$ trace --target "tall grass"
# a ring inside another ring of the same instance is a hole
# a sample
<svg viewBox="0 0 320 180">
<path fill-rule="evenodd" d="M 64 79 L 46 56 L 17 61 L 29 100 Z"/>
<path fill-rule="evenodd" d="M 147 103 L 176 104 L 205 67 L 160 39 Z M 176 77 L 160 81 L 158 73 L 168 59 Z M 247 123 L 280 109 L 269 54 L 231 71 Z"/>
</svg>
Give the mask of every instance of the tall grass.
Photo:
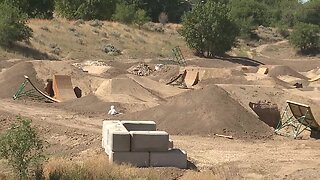
<svg viewBox="0 0 320 180">
<path fill-rule="evenodd" d="M 109 164 L 108 160 L 106 156 L 99 156 L 94 158 L 89 159 L 83 162 L 73 162 L 69 160 L 61 159 L 53 159 L 49 160 L 47 164 L 45 164 L 44 169 L 44 175 L 46 179 L 53 180 L 109 180 L 126 179 L 157 180 L 164 179 L 161 174 L 154 169 L 141 169 L 132 167 L 128 165 L 119 165 Z"/>
</svg>

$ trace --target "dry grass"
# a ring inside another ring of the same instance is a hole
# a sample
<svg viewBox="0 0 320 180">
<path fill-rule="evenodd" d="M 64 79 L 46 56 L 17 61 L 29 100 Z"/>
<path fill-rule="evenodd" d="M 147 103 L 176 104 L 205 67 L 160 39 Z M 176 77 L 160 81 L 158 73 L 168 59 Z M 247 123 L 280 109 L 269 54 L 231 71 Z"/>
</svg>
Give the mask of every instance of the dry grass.
<svg viewBox="0 0 320 180">
<path fill-rule="evenodd" d="M 144 168 L 146 169 L 135 168 L 128 165 L 115 165 L 109 164 L 106 156 L 101 155 L 87 160 L 83 162 L 73 162 L 68 160 L 62 159 L 53 159 L 49 160 L 49 162 L 45 164 L 44 169 L 44 174 L 46 179 L 54 180 L 59 179 L 86 179 L 90 180 L 101 179 L 151 179 L 159 180 L 164 178 L 161 173 L 158 172 L 154 169 L 150 169 Z"/>
<path fill-rule="evenodd" d="M 109 55 L 102 51 L 101 47 L 106 44 L 111 44 L 123 51 L 123 55 L 117 56 L 118 59 L 139 58 L 151 58 L 166 57 L 172 57 L 171 49 L 176 46 L 187 47 L 184 41 L 177 33 L 173 33 L 178 26 L 172 25 L 168 26 L 168 32 L 162 33 L 145 31 L 134 27 L 114 22 L 110 22 L 104 21 L 102 26 L 96 27 L 91 27 L 90 22 L 78 23 L 75 21 L 68 21 L 64 19 L 43 20 L 39 19 L 31 19 L 28 24 L 33 30 L 35 37 L 31 38 L 29 47 L 50 55 L 51 50 L 50 44 L 56 43 L 61 50 L 58 56 L 61 59 L 74 59 L 78 60 L 97 59 L 114 59 L 115 57 Z M 0 59 L 6 59 L 13 58 L 26 59 L 22 52 L 10 52 L 0 49 Z M 81 41 L 86 43 L 79 43 L 79 37 Z M 106 39 L 107 41 L 101 41 L 102 38 Z"/>
<path fill-rule="evenodd" d="M 218 176 L 214 174 L 213 173 L 208 171 L 202 172 L 189 171 L 185 173 L 180 179 L 181 180 L 216 180 L 223 179 Z"/>
</svg>

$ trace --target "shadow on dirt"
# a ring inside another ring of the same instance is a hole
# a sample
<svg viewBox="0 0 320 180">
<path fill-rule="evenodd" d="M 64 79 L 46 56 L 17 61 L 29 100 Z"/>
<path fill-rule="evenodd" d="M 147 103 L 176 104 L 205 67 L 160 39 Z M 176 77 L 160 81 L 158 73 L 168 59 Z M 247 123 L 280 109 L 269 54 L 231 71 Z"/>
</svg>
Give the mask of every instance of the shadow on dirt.
<svg viewBox="0 0 320 180">
<path fill-rule="evenodd" d="M 38 50 L 28 46 L 17 43 L 14 43 L 9 46 L 4 48 L 6 51 L 15 53 L 23 55 L 24 57 L 31 58 L 37 60 L 57 60 L 57 58 L 51 56 L 44 52 L 42 52 Z"/>
<path fill-rule="evenodd" d="M 256 60 L 248 58 L 249 57 L 245 57 L 231 56 L 225 56 L 223 57 L 217 56 L 214 57 L 221 60 L 228 61 L 234 63 L 240 64 L 246 66 L 254 66 L 265 65 L 265 64 Z"/>
</svg>

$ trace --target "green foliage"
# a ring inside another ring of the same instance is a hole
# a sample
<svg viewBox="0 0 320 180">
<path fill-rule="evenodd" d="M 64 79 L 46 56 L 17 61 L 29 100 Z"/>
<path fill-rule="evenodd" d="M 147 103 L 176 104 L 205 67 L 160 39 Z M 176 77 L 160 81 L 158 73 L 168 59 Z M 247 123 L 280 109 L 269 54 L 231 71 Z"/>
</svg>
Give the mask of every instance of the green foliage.
<svg viewBox="0 0 320 180">
<path fill-rule="evenodd" d="M 259 2 L 256 0 L 232 0 L 230 4 L 231 9 L 230 13 L 233 20 L 236 23 L 240 30 L 240 36 L 243 38 L 250 38 L 252 35 L 251 30 L 255 28 L 255 27 L 259 25 L 268 26 L 269 24 L 269 12 L 267 7 L 268 6 L 263 3 Z"/>
<path fill-rule="evenodd" d="M 135 5 L 131 4 L 119 3 L 121 4 L 117 4 L 115 14 L 113 15 L 113 19 L 127 24 L 134 23 L 140 26 L 144 24 L 146 22 L 150 20 L 150 19 L 146 14 L 146 12 L 142 9 L 137 8 Z"/>
<path fill-rule="evenodd" d="M 1 3 L 3 2 L 12 4 L 13 6 L 17 8 L 22 12 L 26 14 L 31 18 L 52 18 L 53 13 L 54 9 L 54 0 L 11 0 L 0 0 L 0 4 Z"/>
<path fill-rule="evenodd" d="M 117 21 L 128 24 L 133 22 L 135 14 L 136 9 L 135 5 L 129 5 L 122 3 L 118 4 L 117 3 L 115 13 L 112 18 Z"/>
<path fill-rule="evenodd" d="M 218 2 L 209 1 L 205 3 L 195 6 L 193 10 L 185 15 L 182 22 L 183 26 L 179 32 L 186 40 L 188 45 L 193 49 L 195 49 L 197 54 L 210 56 L 217 55 L 221 55 L 227 51 L 231 49 L 234 44 L 238 31 L 237 26 L 230 20 L 229 13 L 229 9 L 226 4 Z"/>
<path fill-rule="evenodd" d="M 4 3 L 0 3 L 0 13 L 1 11 L 0 20 L 0 45 L 3 46 L 8 46 L 12 44 L 12 43 L 16 41 L 20 41 L 29 39 L 32 35 L 32 30 L 27 26 L 26 25 L 27 16 L 19 11 L 18 8 L 14 7 L 10 4 Z"/>
<path fill-rule="evenodd" d="M 31 121 L 29 120 L 18 117 L 16 123 L 12 125 L 12 126 L 6 133 L 1 136 L 0 141 L 0 157 L 8 160 L 9 165 L 11 165 L 20 179 L 26 179 L 28 175 L 28 172 L 32 166 L 30 165 L 37 165 L 43 156 L 42 155 L 43 149 L 43 145 L 35 129 L 31 125 Z"/>
<path fill-rule="evenodd" d="M 133 23 L 137 24 L 139 27 L 143 25 L 145 23 L 149 21 L 150 21 L 150 19 L 146 14 L 146 12 L 142 9 L 138 9 L 135 13 Z"/>
<path fill-rule="evenodd" d="M 309 24 L 303 23 L 299 23 L 294 27 L 293 31 L 290 36 L 290 43 L 301 50 L 302 53 L 307 54 L 314 53 L 318 53 L 320 48 L 320 26 L 316 25 Z"/>
<path fill-rule="evenodd" d="M 91 1 L 85 0 L 56 0 L 55 3 L 55 8 L 58 14 L 68 19 L 79 19 L 90 20 L 94 19 L 105 20 L 109 20 L 114 12 L 116 3 L 116 0 L 89 0 Z"/>
<path fill-rule="evenodd" d="M 313 24 L 318 25 L 320 25 L 320 0 L 312 0 L 308 2 L 307 2 L 304 4 L 303 5 L 298 12 L 296 16 L 297 16 L 297 19 L 301 22 Z"/>
</svg>

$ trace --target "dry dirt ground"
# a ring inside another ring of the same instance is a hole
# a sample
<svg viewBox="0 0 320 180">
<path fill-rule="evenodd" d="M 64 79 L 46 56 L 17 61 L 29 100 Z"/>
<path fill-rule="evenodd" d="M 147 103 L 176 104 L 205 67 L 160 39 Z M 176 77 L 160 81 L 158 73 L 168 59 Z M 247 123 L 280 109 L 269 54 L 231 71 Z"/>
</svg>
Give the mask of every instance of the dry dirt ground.
<svg viewBox="0 0 320 180">
<path fill-rule="evenodd" d="M 5 60 L 13 54 L 4 54 L 0 63 L 0 132 L 4 132 L 18 115 L 32 119 L 35 126 L 39 129 L 39 133 L 46 142 L 46 154 L 50 157 L 64 157 L 70 159 L 80 160 L 103 153 L 101 146 L 101 130 L 102 121 L 112 119 L 153 120 L 157 122 L 158 129 L 168 131 L 174 142 L 174 146 L 187 151 L 190 164 L 190 170 L 182 170 L 171 168 L 163 168 L 159 170 L 167 173 L 167 179 L 177 179 L 182 178 L 191 171 L 209 171 L 214 173 L 218 179 L 317 179 L 320 174 L 319 167 L 320 145 L 317 139 L 310 138 L 310 133 L 304 133 L 297 139 L 275 135 L 274 129 L 262 121 L 249 106 L 249 102 L 267 101 L 277 105 L 281 113 L 284 109 L 286 99 L 311 105 L 315 118 L 320 120 L 320 100 L 319 81 L 308 81 L 320 75 L 320 57 L 302 57 L 295 54 L 286 41 L 275 43 L 259 46 L 253 49 L 249 58 L 236 56 L 218 59 L 204 59 L 187 56 L 188 67 L 206 69 L 198 84 L 191 88 L 186 89 L 164 84 L 179 73 L 180 67 L 169 61 L 164 61 L 160 58 L 152 57 L 148 59 L 130 59 L 124 55 L 115 59 L 106 57 L 102 54 L 97 54 L 99 61 L 93 57 L 88 57 L 89 61 L 83 61 L 76 58 L 89 52 L 90 48 L 72 58 L 67 57 L 69 52 L 62 52 L 62 61 L 14 59 Z M 79 87 L 82 91 L 82 97 L 61 103 L 48 103 L 24 97 L 13 101 L 12 96 L 24 80 L 23 75 L 27 75 L 43 91 L 48 79 L 52 79 L 53 74 L 71 75 L 73 87 Z M 166 64 L 158 71 L 153 72 L 148 76 L 136 76 L 126 71 L 144 61 L 152 70 L 157 63 Z M 56 22 L 52 27 L 46 23 L 36 22 L 32 27 L 46 36 L 52 32 L 67 28 Z M 133 34 L 133 39 L 138 38 L 144 32 L 122 26 L 113 24 L 113 28 L 120 29 L 127 35 Z M 116 116 L 106 115 L 110 105 L 114 105 L 123 114 Z M 83 33 L 90 25 L 85 24 L 76 26 L 76 31 Z M 267 75 L 256 73 L 260 67 L 265 67 L 270 70 Z M 0 173 L 10 172 L 4 163 L 0 162 Z M 215 136 L 215 133 L 234 136 L 230 139 Z M 298 89 L 293 86 L 297 82 L 302 84 L 303 88 Z M 147 32 L 144 38 L 151 37 L 153 32 Z M 74 51 L 67 48 L 68 44 L 60 44 L 70 51 Z M 50 31 L 44 30 L 44 26 L 48 26 Z M 102 26 L 100 30 L 106 30 L 106 26 Z M 48 39 L 54 42 L 54 36 Z M 97 36 L 92 34 L 83 37 Z M 71 34 L 75 30 L 69 28 Z M 31 41 L 35 45 L 38 41 Z M 148 52 L 154 55 L 153 51 Z"/>
</svg>

